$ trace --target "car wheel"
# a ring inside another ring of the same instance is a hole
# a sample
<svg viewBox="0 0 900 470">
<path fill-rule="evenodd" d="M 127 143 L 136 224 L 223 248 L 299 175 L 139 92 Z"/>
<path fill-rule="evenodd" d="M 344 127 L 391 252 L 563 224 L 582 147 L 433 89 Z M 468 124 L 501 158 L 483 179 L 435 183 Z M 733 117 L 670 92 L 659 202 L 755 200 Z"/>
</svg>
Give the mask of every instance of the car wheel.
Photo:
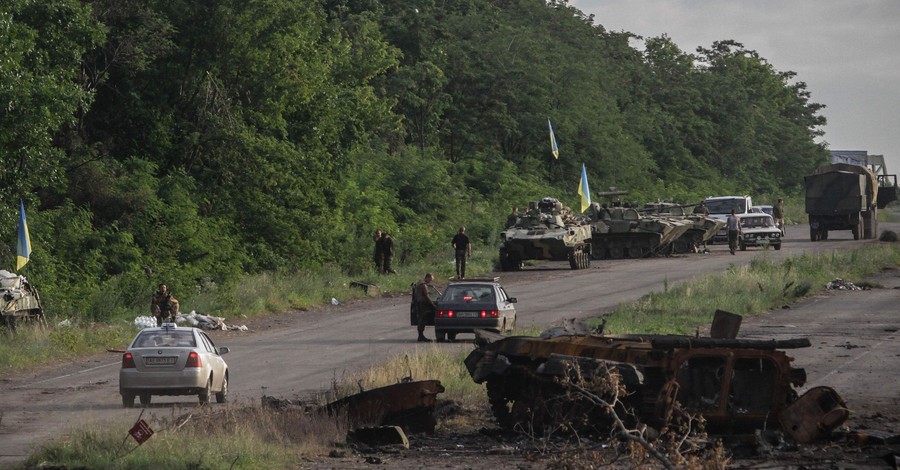
<svg viewBox="0 0 900 470">
<path fill-rule="evenodd" d="M 435 337 L 438 342 L 442 342 L 445 341 L 446 335 L 445 331 L 435 329 Z"/>
<path fill-rule="evenodd" d="M 226 373 L 223 380 L 221 391 L 216 393 L 216 403 L 224 403 L 227 401 L 228 385 L 228 374 Z"/>
<path fill-rule="evenodd" d="M 745 243 L 741 242 L 739 246 L 740 250 L 742 251 L 746 251 L 747 247 Z"/>
<path fill-rule="evenodd" d="M 447 339 L 450 341 L 455 341 L 457 334 L 455 333 L 447 333 Z"/>
<path fill-rule="evenodd" d="M 132 408 L 134 407 L 135 395 L 130 393 L 123 393 L 122 395 L 121 393 L 123 406 L 126 408 Z"/>
<path fill-rule="evenodd" d="M 775 244 L 774 247 L 775 250 L 780 250 L 781 248 L 781 243 L 777 243 L 779 244 Z"/>
<path fill-rule="evenodd" d="M 208 404 L 210 400 L 211 391 L 212 385 L 212 377 L 210 376 L 204 389 L 202 389 L 198 395 L 199 401 L 202 404 Z"/>
<path fill-rule="evenodd" d="M 139 395 L 140 399 L 140 402 L 142 406 L 149 406 L 151 402 L 151 395 L 148 393 L 143 393 Z"/>
</svg>

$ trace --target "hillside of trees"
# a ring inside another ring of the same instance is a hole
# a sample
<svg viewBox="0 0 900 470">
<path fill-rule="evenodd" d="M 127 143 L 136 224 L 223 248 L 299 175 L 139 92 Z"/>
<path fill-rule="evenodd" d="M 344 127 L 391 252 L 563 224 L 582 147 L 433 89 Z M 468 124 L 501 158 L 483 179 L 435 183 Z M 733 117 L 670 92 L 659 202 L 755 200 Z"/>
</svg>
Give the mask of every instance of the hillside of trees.
<svg viewBox="0 0 900 470">
<path fill-rule="evenodd" d="M 420 259 L 444 246 L 460 224 L 485 245 L 494 245 L 509 208 L 552 195 L 574 207 L 582 163 L 594 192 L 613 186 L 630 191 L 628 199 L 692 202 L 716 193 L 785 194 L 798 191 L 802 176 L 827 159 L 825 149 L 814 141 L 825 123 L 822 108 L 792 71 L 779 71 L 737 40 L 725 39 L 694 51 L 683 51 L 667 37 L 637 38 L 572 7 L 564 0 L 239 0 L 6 0 L 0 8 L 0 165 L 0 226 L 6 270 L 14 263 L 19 199 L 25 202 L 33 251 L 27 274 L 40 283 L 45 303 L 52 302 L 55 310 L 97 321 L 146 302 L 152 283 L 162 279 L 175 286 L 192 286 L 202 279 L 226 285 L 252 273 L 309 271 L 328 263 L 350 273 L 367 270 L 373 229 L 387 229 L 398 241 L 398 262 Z M 550 153 L 547 121 L 551 119 L 561 154 L 557 160 Z"/>
</svg>

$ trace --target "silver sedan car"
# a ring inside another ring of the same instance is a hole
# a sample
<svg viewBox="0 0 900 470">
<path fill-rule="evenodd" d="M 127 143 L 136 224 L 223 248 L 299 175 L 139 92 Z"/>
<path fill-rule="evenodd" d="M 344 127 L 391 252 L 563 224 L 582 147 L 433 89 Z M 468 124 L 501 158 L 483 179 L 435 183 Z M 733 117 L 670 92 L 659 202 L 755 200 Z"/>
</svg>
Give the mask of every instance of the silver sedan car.
<svg viewBox="0 0 900 470">
<path fill-rule="evenodd" d="M 123 355 L 119 378 L 120 393 L 124 407 L 133 407 L 135 398 L 139 396 L 142 406 L 150 405 L 151 395 L 197 395 L 201 404 L 208 403 L 213 393 L 217 402 L 224 403 L 227 399 L 229 375 L 228 366 L 221 356 L 229 352 L 227 347 L 217 347 L 204 331 L 191 327 L 179 327 L 172 323 L 160 327 L 146 328 L 139 332 Z"/>
</svg>

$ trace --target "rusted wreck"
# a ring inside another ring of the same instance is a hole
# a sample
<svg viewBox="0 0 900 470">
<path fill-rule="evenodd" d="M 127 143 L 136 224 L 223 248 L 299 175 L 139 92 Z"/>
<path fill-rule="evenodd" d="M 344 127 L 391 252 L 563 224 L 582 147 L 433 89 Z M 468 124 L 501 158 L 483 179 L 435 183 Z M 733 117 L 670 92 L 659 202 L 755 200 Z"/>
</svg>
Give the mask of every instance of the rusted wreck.
<svg viewBox="0 0 900 470">
<path fill-rule="evenodd" d="M 327 412 L 346 415 L 351 429 L 376 426 L 398 426 L 408 433 L 433 433 L 436 425 L 434 410 L 437 401 L 436 396 L 446 390 L 438 380 L 425 380 L 423 381 L 406 381 L 387 386 L 364 391 L 332 402 L 325 406 Z"/>
<path fill-rule="evenodd" d="M 605 335 L 601 333 L 562 331 L 551 337 L 507 337 L 479 332 L 476 338 L 477 347 L 464 361 L 475 383 L 485 383 L 492 412 L 502 427 L 529 430 L 556 425 L 599 431 L 609 430 L 609 420 L 605 410 L 586 400 L 577 400 L 567 396 L 563 378 L 571 376 L 574 369 L 588 379 L 613 371 L 628 393 L 621 401 L 621 412 L 658 429 L 666 426 L 673 415 L 699 415 L 706 419 L 706 431 L 718 434 L 741 433 L 763 428 L 782 430 L 799 443 L 811 442 L 827 434 L 846 420 L 850 413 L 840 396 L 830 387 L 815 387 L 799 398 L 795 389 L 806 383 L 805 369 L 792 367 L 792 359 L 782 349 L 810 347 L 809 339 L 769 340 L 735 339 L 740 323 L 740 316 L 717 311 L 710 337 L 663 335 Z"/>
</svg>

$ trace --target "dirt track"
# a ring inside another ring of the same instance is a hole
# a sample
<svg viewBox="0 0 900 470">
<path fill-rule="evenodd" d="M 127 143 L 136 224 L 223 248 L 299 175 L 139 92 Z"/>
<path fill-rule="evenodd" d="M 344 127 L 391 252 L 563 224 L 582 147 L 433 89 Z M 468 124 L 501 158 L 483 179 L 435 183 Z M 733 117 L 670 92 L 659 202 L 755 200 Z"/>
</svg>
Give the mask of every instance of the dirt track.
<svg viewBox="0 0 900 470">
<path fill-rule="evenodd" d="M 217 333 L 217 344 L 233 348 L 227 359 L 232 370 L 231 399 L 239 401 L 256 401 L 263 395 L 290 397 L 326 388 L 335 377 L 367 367 L 395 354 L 424 347 L 414 342 L 415 330 L 408 326 L 408 296 L 400 296 L 348 303 L 308 312 L 291 312 L 250 322 L 252 333 Z M 788 309 L 745 320 L 742 334 L 768 338 L 810 336 L 814 347 L 796 352 L 796 364 L 807 369 L 810 385 L 825 384 L 836 388 L 854 411 L 850 425 L 880 426 L 882 430 L 898 433 L 900 374 L 896 308 L 900 295 L 900 279 L 895 272 L 887 272 L 881 281 L 887 288 L 861 292 L 829 292 Z M 826 242 L 809 243 L 805 226 L 789 227 L 788 240 L 781 252 L 752 250 L 732 257 L 723 246 L 713 246 L 711 255 L 689 255 L 672 258 L 594 262 L 590 270 L 570 271 L 561 264 L 547 263 L 543 268 L 502 275 L 507 290 L 518 299 L 519 327 L 545 327 L 564 318 L 585 318 L 608 310 L 622 302 L 633 300 L 668 283 L 669 287 L 701 274 L 725 269 L 732 263 L 746 263 L 757 255 L 778 259 L 804 251 L 828 251 L 871 243 L 834 236 Z M 122 409 L 117 387 L 119 355 L 105 354 L 75 363 L 45 368 L 3 380 L 0 389 L 4 398 L 0 426 L 0 465 L 22 460 L 31 446 L 44 442 L 70 425 L 119 417 L 135 417 L 139 411 Z M 197 404 L 191 397 L 155 397 L 149 412 L 166 416 Z M 470 343 L 424 346 L 470 349 Z"/>
</svg>

